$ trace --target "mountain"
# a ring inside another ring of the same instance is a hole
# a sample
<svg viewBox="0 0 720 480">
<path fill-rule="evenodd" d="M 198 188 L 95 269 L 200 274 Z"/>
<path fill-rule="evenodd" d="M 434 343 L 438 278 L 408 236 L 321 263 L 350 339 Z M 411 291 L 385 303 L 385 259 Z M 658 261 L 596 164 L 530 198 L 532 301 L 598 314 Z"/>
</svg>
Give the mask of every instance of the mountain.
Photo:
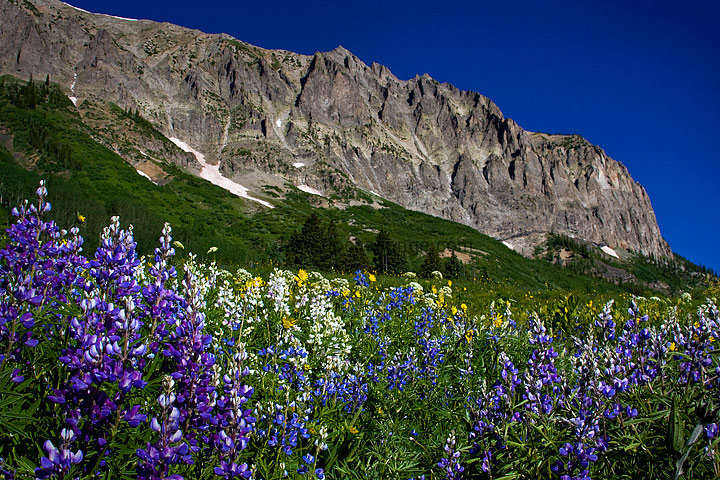
<svg viewBox="0 0 720 480">
<path fill-rule="evenodd" d="M 423 75 L 403 82 L 385 67 L 374 63 L 369 66 L 342 47 L 308 57 L 283 50 L 264 50 L 223 34 L 211 35 L 166 23 L 121 18 L 86 12 L 58 1 L 0 0 L 0 72 L 22 78 L 49 79 L 65 87 L 84 122 L 95 129 L 94 137 L 118 153 L 140 173 L 161 185 L 172 175 L 168 164 L 177 165 L 257 203 L 257 209 L 267 209 L 274 190 L 290 191 L 295 187 L 349 204 L 371 196 L 357 193 L 358 188 L 408 208 L 462 223 L 505 242 L 527 256 L 552 232 L 594 243 L 608 251 L 629 250 L 656 257 L 671 257 L 671 250 L 661 236 L 648 195 L 622 165 L 580 137 L 527 132 L 503 115 L 492 101 L 478 93 L 461 90 Z M 115 105 L 126 111 L 138 112 L 161 136 L 121 128 L 109 113 Z"/>
</svg>

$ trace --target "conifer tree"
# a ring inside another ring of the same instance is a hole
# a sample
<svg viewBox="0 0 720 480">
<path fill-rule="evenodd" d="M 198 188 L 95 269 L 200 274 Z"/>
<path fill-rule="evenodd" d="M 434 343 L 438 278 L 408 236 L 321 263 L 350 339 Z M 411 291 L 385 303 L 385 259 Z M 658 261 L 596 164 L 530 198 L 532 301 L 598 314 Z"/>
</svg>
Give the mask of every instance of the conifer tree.
<svg viewBox="0 0 720 480">
<path fill-rule="evenodd" d="M 317 258 L 315 263 L 317 267 L 323 270 L 328 270 L 341 267 L 342 259 L 342 246 L 340 242 L 339 236 L 336 223 L 332 220 L 330 220 L 327 226 L 323 231 L 324 234 L 321 238 L 321 247 L 319 251 L 319 257 Z"/>
<path fill-rule="evenodd" d="M 403 252 L 398 243 L 393 241 L 386 230 L 381 228 L 376 238 L 372 248 L 373 254 L 373 261 L 375 269 L 381 273 L 401 273 L 405 266 L 405 257 Z"/>
<path fill-rule="evenodd" d="M 453 251 L 450 257 L 446 260 L 445 267 L 445 276 L 449 278 L 456 278 L 461 276 L 463 272 L 464 266 L 457 256 L 454 251 Z"/>
<path fill-rule="evenodd" d="M 435 244 L 431 244 L 428 249 L 423 260 L 419 273 L 421 277 L 428 278 L 430 277 L 433 271 L 441 271 L 439 252 Z"/>
<path fill-rule="evenodd" d="M 358 240 L 354 243 L 351 242 L 349 247 L 345 256 L 343 267 L 345 271 L 352 272 L 359 270 L 369 270 L 370 264 L 367 253 L 363 244 Z"/>
</svg>

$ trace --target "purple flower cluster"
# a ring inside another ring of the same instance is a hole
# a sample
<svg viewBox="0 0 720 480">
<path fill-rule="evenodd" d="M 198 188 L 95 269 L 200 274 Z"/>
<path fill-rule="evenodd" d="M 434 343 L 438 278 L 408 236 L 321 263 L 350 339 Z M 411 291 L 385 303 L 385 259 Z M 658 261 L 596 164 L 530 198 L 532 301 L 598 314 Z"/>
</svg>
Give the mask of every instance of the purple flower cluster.
<svg viewBox="0 0 720 480">
<path fill-rule="evenodd" d="M 555 407 L 563 402 L 563 394 L 562 379 L 555 365 L 555 358 L 559 355 L 552 346 L 553 338 L 548 335 L 545 327 L 537 316 L 529 318 L 529 326 L 531 330 L 530 344 L 536 347 L 532 352 L 528 361 L 528 366 L 523 383 L 525 387 L 523 397 L 527 402 L 525 408 L 534 415 L 549 415 Z"/>
<path fill-rule="evenodd" d="M 83 241 L 76 227 L 67 232 L 42 217 L 50 211 L 45 184 L 40 182 L 37 207 L 26 202 L 12 213 L 19 219 L 8 229 L 9 243 L 0 252 L 0 370 L 10 369 L 14 383 L 26 382 L 27 377 L 50 386 L 46 395 L 62 440 L 58 448 L 49 438 L 42 446 L 45 453 L 35 474 L 40 478 L 77 472 L 91 476 L 106 471 L 116 455 L 127 455 L 128 448 L 118 449 L 116 442 L 153 435 L 155 439 L 136 451 L 139 478 L 181 478 L 171 472 L 174 465 L 193 464 L 195 455 L 204 450 L 220 459 L 220 477 L 249 476 L 247 464 L 237 462 L 239 452 L 245 448 L 254 420 L 243 407 L 253 390 L 240 383 L 242 376 L 225 364 L 219 371 L 226 372 L 222 392 L 218 394 L 213 383 L 215 358 L 208 350 L 212 338 L 204 332 L 204 321 L 196 280 L 187 273 L 180 292 L 174 284 L 175 270 L 169 263 L 173 253 L 169 226 L 165 226 L 147 276 L 137 255 L 132 229 L 122 229 L 116 216 L 104 231 L 94 257 L 88 260 L 80 254 Z M 147 405 L 146 385 L 160 374 L 168 375 L 155 405 Z M 52 368 L 33 364 L 33 349 L 41 349 Z"/>
<path fill-rule="evenodd" d="M 445 470 L 445 476 L 446 480 L 453 480 L 461 478 L 461 475 L 464 469 L 459 460 L 461 452 L 456 449 L 456 437 L 454 431 L 448 435 L 444 449 L 447 456 L 441 459 L 441 461 L 437 465 Z"/>
<path fill-rule="evenodd" d="M 470 403 L 470 407 L 473 429 L 468 436 L 473 443 L 471 453 L 481 459 L 481 469 L 488 474 L 492 469 L 494 453 L 505 449 L 506 447 L 501 433 L 509 423 L 522 421 L 522 413 L 514 409 L 514 397 L 522 382 L 518 375 L 518 370 L 505 352 L 501 352 L 498 357 L 498 364 L 502 366 L 500 377 L 488 392 L 484 393 L 481 397 Z"/>
</svg>

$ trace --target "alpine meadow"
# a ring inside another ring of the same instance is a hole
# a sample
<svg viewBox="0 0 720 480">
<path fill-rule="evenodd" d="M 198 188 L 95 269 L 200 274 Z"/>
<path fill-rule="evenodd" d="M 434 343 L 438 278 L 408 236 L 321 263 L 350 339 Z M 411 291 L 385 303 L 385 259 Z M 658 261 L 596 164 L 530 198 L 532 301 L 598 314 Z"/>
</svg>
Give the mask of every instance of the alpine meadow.
<svg viewBox="0 0 720 480">
<path fill-rule="evenodd" d="M 623 165 L 579 135 L 547 134 L 523 130 L 485 96 L 422 76 L 400 81 L 383 64 L 368 65 L 344 48 L 308 55 L 257 47 L 224 34 L 208 34 L 171 24 L 92 13 L 56 0 L 0 0 L 0 479 L 319 479 L 486 480 L 720 479 L 720 320 L 717 272 L 677 255 L 662 235 L 648 194 Z"/>
</svg>

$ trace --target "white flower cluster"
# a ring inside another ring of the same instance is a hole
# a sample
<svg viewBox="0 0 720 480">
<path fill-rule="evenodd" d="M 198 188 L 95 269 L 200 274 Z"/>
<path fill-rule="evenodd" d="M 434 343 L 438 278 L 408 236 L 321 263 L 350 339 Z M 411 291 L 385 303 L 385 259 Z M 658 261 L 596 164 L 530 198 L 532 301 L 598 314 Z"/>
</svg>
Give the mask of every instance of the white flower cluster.
<svg viewBox="0 0 720 480">
<path fill-rule="evenodd" d="M 294 274 L 286 270 L 280 270 L 276 268 L 268 278 L 267 293 L 267 297 L 272 300 L 272 307 L 274 311 L 286 315 L 291 315 L 290 303 L 291 297 L 291 286 L 294 279 Z"/>
<path fill-rule="evenodd" d="M 327 369 L 338 372 L 345 372 L 349 366 L 348 357 L 351 351 L 349 337 L 345 329 L 344 321 L 333 312 L 333 308 L 329 298 L 324 295 L 315 295 L 310 298 L 309 304 L 308 321 L 310 328 L 307 343 L 312 346 L 313 354 L 321 363 L 325 363 Z"/>
</svg>

